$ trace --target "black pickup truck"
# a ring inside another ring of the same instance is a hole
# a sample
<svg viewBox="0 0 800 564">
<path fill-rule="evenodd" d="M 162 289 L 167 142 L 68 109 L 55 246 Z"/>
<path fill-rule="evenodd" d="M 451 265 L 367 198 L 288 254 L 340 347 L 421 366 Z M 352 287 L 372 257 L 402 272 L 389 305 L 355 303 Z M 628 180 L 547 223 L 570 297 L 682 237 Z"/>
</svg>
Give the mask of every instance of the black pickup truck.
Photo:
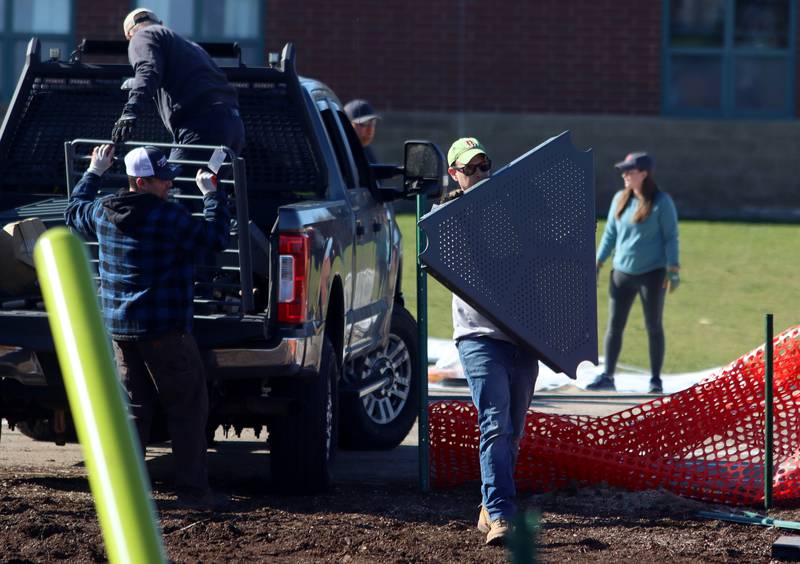
<svg viewBox="0 0 800 564">
<path fill-rule="evenodd" d="M 197 266 L 194 330 L 207 367 L 210 402 L 209 432 L 267 428 L 272 479 L 281 489 L 312 493 L 328 487 L 330 463 L 338 443 L 349 449 L 385 449 L 397 445 L 412 427 L 419 401 L 419 372 L 416 322 L 403 306 L 401 236 L 390 201 L 440 189 L 444 163 L 438 147 L 425 141 L 406 141 L 404 166 L 369 164 L 335 94 L 322 83 L 297 76 L 291 44 L 266 68 L 250 68 L 236 62 L 222 68 L 237 89 L 246 132 L 246 150 L 231 163 L 232 238 L 230 248 Z M 43 61 L 36 37 L 29 44 L 24 68 L 0 130 L 0 225 L 36 217 L 48 228 L 62 223 L 68 192 L 86 168 L 91 146 L 106 138 L 127 96 L 123 82 L 133 74 L 129 65 L 90 61 L 125 53 L 126 43 L 84 40 L 66 61 L 56 52 Z M 73 429 L 42 300 L 36 291 L 0 294 L 0 416 L 30 436 L 64 444 Z M 134 142 L 171 142 L 154 109 L 138 122 Z M 191 184 L 192 168 L 171 196 L 190 207 L 199 205 L 199 193 Z M 124 171 L 118 162 L 103 178 L 109 192 L 125 185 Z M 238 57 L 236 45 L 205 45 L 213 57 Z M 96 243 L 88 242 L 90 256 L 97 260 Z M 394 175 L 398 186 L 387 186 Z"/>
</svg>

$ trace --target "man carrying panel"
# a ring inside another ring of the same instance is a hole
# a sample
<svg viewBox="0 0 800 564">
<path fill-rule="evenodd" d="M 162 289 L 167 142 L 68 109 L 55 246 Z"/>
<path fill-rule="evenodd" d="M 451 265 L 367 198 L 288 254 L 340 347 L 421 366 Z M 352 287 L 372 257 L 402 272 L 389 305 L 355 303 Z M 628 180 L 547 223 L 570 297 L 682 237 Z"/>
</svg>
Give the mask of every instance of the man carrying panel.
<svg viewBox="0 0 800 564">
<path fill-rule="evenodd" d="M 477 528 L 486 535 L 486 544 L 497 545 L 505 543 L 510 530 L 508 525 L 516 515 L 514 472 L 521 438 L 524 431 L 525 417 L 532 398 L 538 373 L 538 359 L 529 351 L 503 332 L 454 292 L 452 301 L 453 335 L 473 401 L 477 409 L 480 432 L 479 456 L 482 484 L 481 489 L 482 499 Z M 462 138 L 455 141 L 448 152 L 448 172 L 463 193 L 490 176 L 492 163 L 483 145 L 475 138 Z"/>
<path fill-rule="evenodd" d="M 239 112 L 238 97 L 235 88 L 229 84 L 226 76 L 200 46 L 184 38 L 165 26 L 151 10 L 140 8 L 127 14 L 123 25 L 125 38 L 129 41 L 128 56 L 135 73 L 128 99 L 121 116 L 114 125 L 112 139 L 116 144 L 130 139 L 137 121 L 148 99 L 154 100 L 165 127 L 172 133 L 175 144 L 225 145 L 240 155 L 245 143 L 244 126 Z M 170 160 L 190 158 L 190 151 L 176 147 L 170 154 Z"/>
</svg>

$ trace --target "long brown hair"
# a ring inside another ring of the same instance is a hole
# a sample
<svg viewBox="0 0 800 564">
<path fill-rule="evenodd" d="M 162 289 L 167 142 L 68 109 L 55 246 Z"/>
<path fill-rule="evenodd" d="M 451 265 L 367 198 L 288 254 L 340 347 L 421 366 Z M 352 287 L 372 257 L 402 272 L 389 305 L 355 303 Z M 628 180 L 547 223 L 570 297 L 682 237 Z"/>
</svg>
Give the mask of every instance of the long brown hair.
<svg viewBox="0 0 800 564">
<path fill-rule="evenodd" d="M 647 219 L 651 213 L 656 195 L 660 191 L 658 185 L 652 177 L 652 174 L 649 170 L 647 176 L 643 179 L 641 192 L 643 197 L 640 201 L 638 206 L 632 218 L 634 223 L 638 223 Z M 633 189 L 626 186 L 618 202 L 615 214 L 616 220 L 620 218 L 633 194 Z"/>
</svg>

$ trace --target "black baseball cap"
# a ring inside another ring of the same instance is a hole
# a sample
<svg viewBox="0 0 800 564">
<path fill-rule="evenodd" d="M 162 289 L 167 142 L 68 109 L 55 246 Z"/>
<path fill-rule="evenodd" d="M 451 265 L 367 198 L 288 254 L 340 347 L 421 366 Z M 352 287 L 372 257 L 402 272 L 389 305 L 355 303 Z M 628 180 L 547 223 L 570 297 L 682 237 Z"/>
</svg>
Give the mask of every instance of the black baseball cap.
<svg viewBox="0 0 800 564">
<path fill-rule="evenodd" d="M 349 102 L 344 106 L 344 110 L 349 120 L 355 123 L 362 124 L 380 118 L 380 116 L 374 109 L 370 103 L 362 99 L 356 99 Z"/>
<path fill-rule="evenodd" d="M 617 170 L 624 171 L 636 169 L 638 170 L 651 171 L 654 167 L 654 162 L 652 157 L 646 152 L 635 152 L 627 155 L 624 160 L 619 162 L 614 165 Z"/>
</svg>

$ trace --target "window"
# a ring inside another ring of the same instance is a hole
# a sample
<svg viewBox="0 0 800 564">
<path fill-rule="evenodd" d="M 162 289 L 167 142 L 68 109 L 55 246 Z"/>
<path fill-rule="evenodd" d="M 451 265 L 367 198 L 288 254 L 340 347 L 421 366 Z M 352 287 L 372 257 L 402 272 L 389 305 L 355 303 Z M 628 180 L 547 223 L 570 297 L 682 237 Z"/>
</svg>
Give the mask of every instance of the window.
<svg viewBox="0 0 800 564">
<path fill-rule="evenodd" d="M 666 114 L 732 117 L 792 117 L 794 113 L 794 66 L 795 0 L 666 0 L 665 30 L 663 109 Z"/>
<path fill-rule="evenodd" d="M 337 120 L 333 112 L 330 108 L 327 103 L 321 104 L 317 103 L 321 110 L 321 116 L 332 145 L 334 149 L 334 152 L 346 186 L 351 189 L 357 186 L 353 172 L 351 155 L 347 146 L 342 137 L 341 124 Z"/>
<path fill-rule="evenodd" d="M 149 8 L 161 18 L 166 26 L 183 35 L 197 42 L 238 42 L 242 50 L 242 59 L 247 65 L 262 66 L 266 63 L 263 51 L 263 18 L 261 10 L 262 3 L 258 0 L 137 0 L 134 5 Z"/>
<path fill-rule="evenodd" d="M 24 63 L 25 52 L 28 42 L 32 36 L 38 36 L 41 42 L 43 58 L 47 56 L 51 48 L 60 48 L 62 57 L 66 57 L 74 46 L 73 29 L 74 0 L 0 0 L 0 99 L 7 101 L 11 96 Z"/>
</svg>

